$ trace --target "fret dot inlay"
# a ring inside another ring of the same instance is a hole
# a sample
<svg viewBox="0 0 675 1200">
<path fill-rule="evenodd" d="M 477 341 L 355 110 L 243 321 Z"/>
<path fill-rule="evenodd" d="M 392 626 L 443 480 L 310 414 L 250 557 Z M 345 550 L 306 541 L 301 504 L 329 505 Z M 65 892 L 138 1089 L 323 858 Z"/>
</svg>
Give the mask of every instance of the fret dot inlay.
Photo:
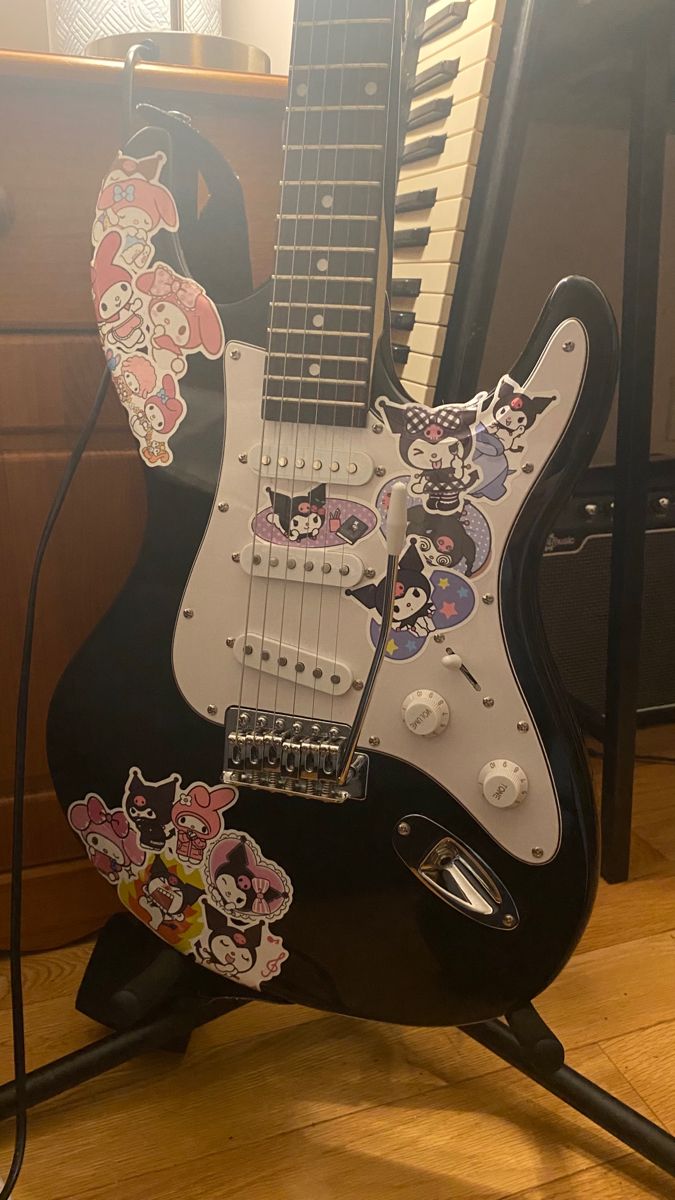
<svg viewBox="0 0 675 1200">
<path fill-rule="evenodd" d="M 373 81 L 369 81 L 365 86 L 365 91 L 367 95 L 371 96 L 376 94 L 378 89 L 377 83 Z"/>
<path fill-rule="evenodd" d="M 318 376 L 320 372 L 320 367 L 318 363 L 312 363 L 309 367 L 309 373 L 314 376 Z"/>
<path fill-rule="evenodd" d="M 333 198 L 331 195 L 327 194 L 322 197 L 321 203 L 323 207 L 327 209 L 331 208 L 333 204 Z"/>
<path fill-rule="evenodd" d="M 313 325 L 318 328 L 323 327 L 324 323 L 324 318 L 320 315 L 316 315 L 313 319 Z"/>
<path fill-rule="evenodd" d="M 320 258 L 317 262 L 317 268 L 319 271 L 324 272 L 328 270 L 328 259 L 324 258 Z"/>
</svg>

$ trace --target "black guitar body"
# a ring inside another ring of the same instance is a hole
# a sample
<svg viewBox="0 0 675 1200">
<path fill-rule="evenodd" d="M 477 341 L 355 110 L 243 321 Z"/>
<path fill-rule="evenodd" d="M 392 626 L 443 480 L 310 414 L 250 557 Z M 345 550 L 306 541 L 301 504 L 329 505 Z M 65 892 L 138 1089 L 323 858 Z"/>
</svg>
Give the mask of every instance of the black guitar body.
<svg viewBox="0 0 675 1200">
<path fill-rule="evenodd" d="M 543 543 L 557 509 L 590 456 L 606 417 L 613 384 L 615 337 L 613 318 L 600 292 L 586 280 L 571 279 L 558 285 L 548 302 L 522 360 L 514 368 L 516 379 L 526 378 L 554 329 L 569 315 L 581 321 L 589 334 L 590 356 L 576 415 L 525 505 L 507 548 L 501 579 L 502 627 L 514 670 L 547 751 L 563 817 L 559 850 L 547 865 L 526 864 L 501 849 L 459 802 L 418 769 L 371 749 L 367 799 L 328 805 L 306 797 L 241 789 L 230 824 L 249 835 L 293 880 L 293 903 L 274 927 L 289 954 L 279 975 L 261 984 L 259 994 L 357 1016 L 410 1024 L 462 1024 L 500 1015 L 536 996 L 558 974 L 584 928 L 594 896 L 597 852 L 593 799 L 582 746 L 551 665 L 537 611 L 536 576 Z M 216 786 L 223 770 L 223 729 L 192 711 L 179 692 L 172 671 L 171 644 L 182 595 L 209 516 L 218 472 L 223 434 L 223 406 L 219 362 L 194 365 L 185 384 L 191 395 L 191 418 L 173 437 L 174 464 L 161 471 L 147 471 L 149 509 L 146 535 L 140 557 L 121 595 L 65 672 L 53 697 L 48 724 L 48 754 L 55 786 L 64 810 L 94 791 L 111 809 L 119 806 L 131 764 L 137 764 L 146 780 L 162 780 L 171 772 Z M 521 920 L 515 930 L 492 928 L 466 916 L 421 884 L 396 851 L 397 827 L 412 813 L 437 822 L 487 864 L 516 900 Z M 222 313 L 228 337 L 263 345 L 269 295 L 266 290 Z M 382 356 L 375 393 L 402 399 Z M 462 749 L 448 745 L 448 778 L 452 779 L 452 756 Z"/>
</svg>

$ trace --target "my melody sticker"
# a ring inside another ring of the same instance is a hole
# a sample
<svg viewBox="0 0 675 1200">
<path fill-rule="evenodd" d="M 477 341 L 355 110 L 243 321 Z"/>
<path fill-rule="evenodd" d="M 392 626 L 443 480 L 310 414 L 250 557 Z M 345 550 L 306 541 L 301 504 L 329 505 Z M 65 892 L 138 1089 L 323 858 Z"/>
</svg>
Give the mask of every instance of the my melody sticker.
<svg viewBox="0 0 675 1200">
<path fill-rule="evenodd" d="M 91 267 L 92 288 L 96 317 L 108 365 L 144 462 L 152 467 L 169 465 L 173 459 L 169 440 L 186 415 L 187 408 L 179 384 L 188 367 L 187 356 L 200 353 L 213 360 L 222 356 L 224 335 L 217 309 L 200 285 L 161 262 L 154 263 L 154 236 L 161 230 L 176 232 L 180 224 L 173 196 L 159 179 L 167 158 L 160 152 L 142 160 L 121 154 L 102 184 L 97 203 L 93 234 L 94 250 Z"/>
<path fill-rule="evenodd" d="M 292 902 L 293 890 L 288 876 L 278 864 L 266 858 L 258 844 L 243 831 L 225 828 L 225 814 L 237 801 L 237 791 L 231 788 L 197 781 L 185 786 L 177 773 L 156 781 L 147 780 L 137 766 L 130 770 L 119 806 L 112 809 L 94 792 L 69 807 L 68 820 L 79 835 L 94 866 L 115 886 L 125 906 L 163 939 L 210 970 L 255 989 L 278 973 L 288 954 L 272 925 L 286 914 Z"/>
<path fill-rule="evenodd" d="M 391 490 L 398 478 L 408 485 L 406 545 L 400 558 L 387 656 L 393 660 L 407 660 L 420 652 L 433 633 L 450 629 L 466 621 L 476 609 L 476 592 L 469 581 L 488 564 L 493 544 L 489 508 L 509 494 L 509 480 L 521 467 L 529 430 L 557 400 L 557 395 L 528 395 L 508 375 L 503 377 L 492 396 L 482 392 L 471 404 L 427 408 L 416 403 L 400 404 L 382 400 L 377 411 L 398 439 L 399 455 L 408 473 L 387 480 L 376 500 L 381 532 L 385 534 Z M 377 644 L 381 627 L 385 585 L 384 577 L 377 581 L 345 592 L 371 613 L 368 630 L 372 645 Z"/>
</svg>

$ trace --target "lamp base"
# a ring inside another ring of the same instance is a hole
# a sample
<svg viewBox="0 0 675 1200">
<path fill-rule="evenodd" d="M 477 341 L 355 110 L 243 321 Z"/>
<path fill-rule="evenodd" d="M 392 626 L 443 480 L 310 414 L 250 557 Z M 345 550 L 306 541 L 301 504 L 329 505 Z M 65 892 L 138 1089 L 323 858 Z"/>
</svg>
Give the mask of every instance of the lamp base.
<svg viewBox="0 0 675 1200">
<path fill-rule="evenodd" d="M 89 57 L 124 59 L 130 46 L 149 38 L 158 46 L 161 62 L 182 66 L 247 73 L 269 74 L 271 67 L 269 56 L 256 47 L 225 37 L 165 30 L 119 34 L 94 38 L 86 48 L 85 55 Z"/>
</svg>

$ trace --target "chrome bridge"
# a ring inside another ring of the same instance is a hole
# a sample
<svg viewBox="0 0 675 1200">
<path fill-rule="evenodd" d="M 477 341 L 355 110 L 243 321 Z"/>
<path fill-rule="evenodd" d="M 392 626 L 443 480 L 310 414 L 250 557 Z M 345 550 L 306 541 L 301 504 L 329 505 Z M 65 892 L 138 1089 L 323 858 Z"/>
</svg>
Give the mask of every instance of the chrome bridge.
<svg viewBox="0 0 675 1200">
<path fill-rule="evenodd" d="M 369 757 L 362 753 L 354 754 L 346 779 L 341 779 L 345 748 L 351 731 L 348 725 L 261 710 L 231 706 L 225 714 L 226 756 L 222 778 L 224 782 L 274 792 L 282 792 L 301 795 L 327 802 L 340 803 L 350 799 L 364 799 L 366 794 Z"/>
</svg>

